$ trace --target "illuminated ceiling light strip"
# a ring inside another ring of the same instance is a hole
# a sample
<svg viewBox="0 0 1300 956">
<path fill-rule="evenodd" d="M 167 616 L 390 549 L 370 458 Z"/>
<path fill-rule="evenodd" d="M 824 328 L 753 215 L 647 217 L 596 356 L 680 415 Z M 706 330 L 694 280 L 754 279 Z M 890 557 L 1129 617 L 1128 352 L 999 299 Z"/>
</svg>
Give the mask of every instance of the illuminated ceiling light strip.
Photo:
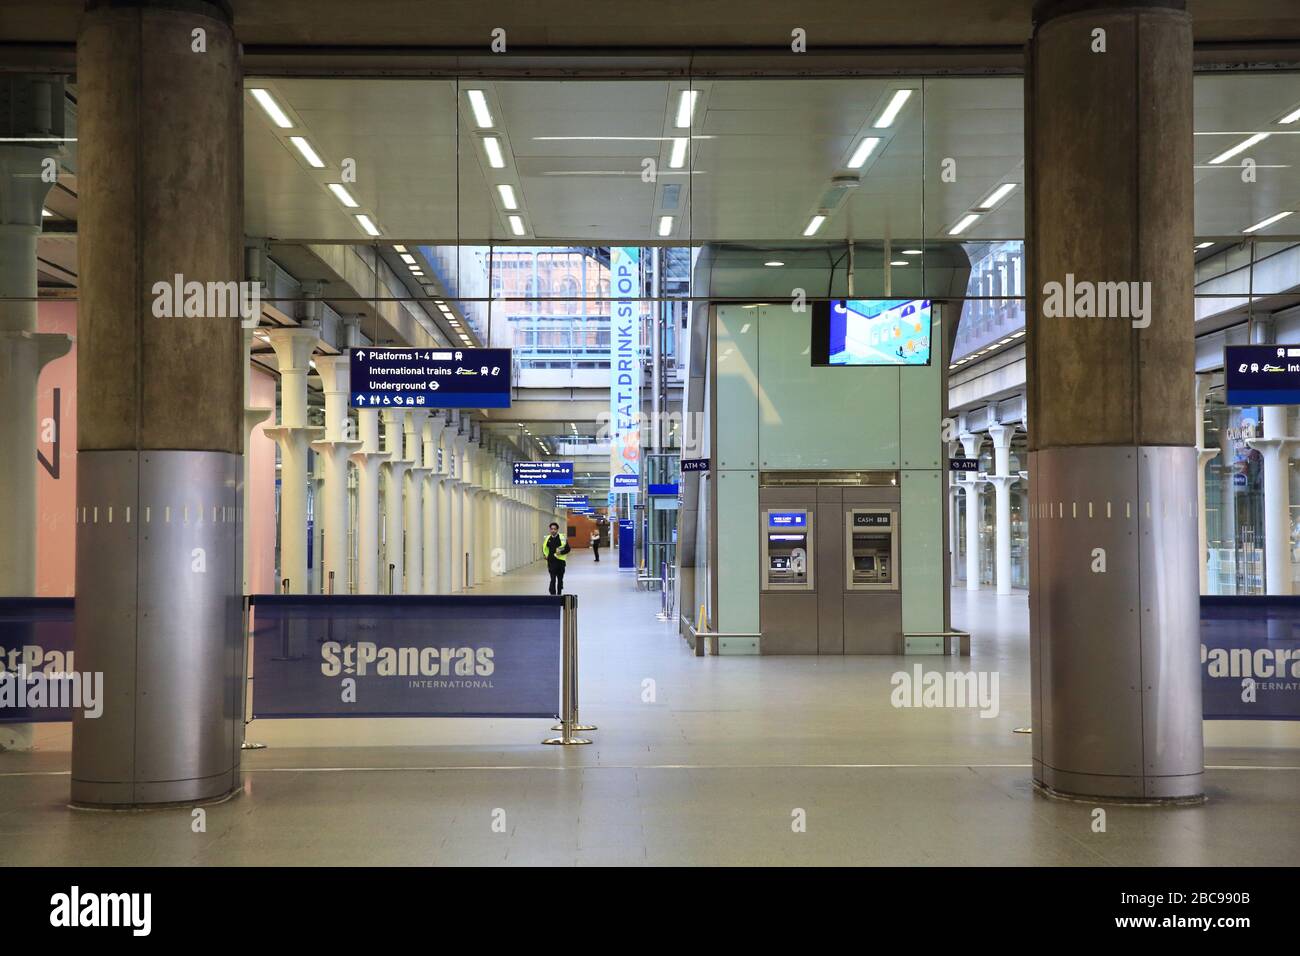
<svg viewBox="0 0 1300 956">
<path fill-rule="evenodd" d="M 881 141 L 876 137 L 866 137 L 861 141 L 849 160 L 847 164 L 848 169 L 860 169 Z"/>
<path fill-rule="evenodd" d="M 507 218 L 512 232 L 515 236 L 521 236 L 525 235 L 526 231 L 522 217 L 517 215 L 512 215 Z"/>
<path fill-rule="evenodd" d="M 679 169 L 683 167 L 685 163 L 689 140 L 684 137 L 674 139 L 670 155 L 669 164 L 670 168 Z"/>
<path fill-rule="evenodd" d="M 471 89 L 466 92 L 475 121 L 480 129 L 488 129 L 494 126 L 493 118 L 483 91 L 478 89 Z"/>
<path fill-rule="evenodd" d="M 362 214 L 356 214 L 355 218 L 362 227 L 365 232 L 371 236 L 380 236 L 380 231 L 375 225 L 368 215 Z"/>
<path fill-rule="evenodd" d="M 809 237 L 815 234 L 820 228 L 826 220 L 826 216 L 819 214 L 813 216 L 810 220 L 808 225 L 803 232 L 804 237 Z"/>
<path fill-rule="evenodd" d="M 44 218 L 48 217 L 52 217 L 55 215 L 51 211 L 46 208 L 42 207 L 42 217 Z"/>
<path fill-rule="evenodd" d="M 674 217 L 665 215 L 660 217 L 658 228 L 658 235 L 663 238 L 672 234 L 674 222 Z"/>
<path fill-rule="evenodd" d="M 505 161 L 499 138 L 494 136 L 483 137 L 483 146 L 488 159 L 489 164 L 492 168 L 499 169 L 506 167 Z"/>
<path fill-rule="evenodd" d="M 497 189 L 503 205 L 506 210 L 513 211 L 519 208 L 515 192 L 513 186 L 509 184 L 498 184 Z"/>
<path fill-rule="evenodd" d="M 282 129 L 288 129 L 293 128 L 293 123 L 268 90 L 260 88 L 253 88 L 248 91 L 276 126 Z"/>
<path fill-rule="evenodd" d="M 1196 250 L 1201 250 L 1209 247 L 1213 245 L 1214 243 L 1210 241 L 1206 241 L 1204 242 L 1198 243 L 1195 247 Z"/>
<path fill-rule="evenodd" d="M 1003 183 L 997 187 L 982 201 L 975 208 L 981 210 L 990 210 L 995 206 L 1012 191 L 1016 188 L 1017 183 Z"/>
<path fill-rule="evenodd" d="M 896 91 L 883 112 L 873 125 L 878 129 L 890 127 L 912 94 L 913 90 L 909 89 L 901 89 Z"/>
<path fill-rule="evenodd" d="M 1292 211 L 1289 210 L 1278 213 L 1247 228 L 1242 230 L 1243 233 L 1253 233 L 1281 220 L 1291 215 Z"/>
<path fill-rule="evenodd" d="M 328 187 L 332 193 L 336 196 L 342 204 L 349 208 L 357 208 L 359 205 L 342 184 L 334 183 L 329 183 Z"/>
<path fill-rule="evenodd" d="M 689 128 L 692 124 L 694 111 L 699 94 L 698 90 L 683 90 L 680 94 L 674 125 L 678 128 Z"/>
<path fill-rule="evenodd" d="M 980 217 L 977 213 L 968 213 L 951 228 L 948 234 L 954 236 L 959 235 L 962 233 Z"/>
<path fill-rule="evenodd" d="M 392 247 L 394 251 L 400 253 L 404 253 L 407 251 L 405 246 L 400 244 L 396 244 Z"/>
<path fill-rule="evenodd" d="M 402 253 L 400 256 L 401 259 L 409 265 L 416 265 L 416 260 L 412 254 L 406 253 Z"/>
<path fill-rule="evenodd" d="M 299 136 L 293 136 L 289 138 L 307 163 L 314 168 L 322 168 L 326 165 L 305 137 Z"/>
<path fill-rule="evenodd" d="M 1300 108 L 1298 108 L 1290 113 L 1289 113 L 1278 121 L 1279 124 L 1284 125 L 1288 125 L 1300 120 Z"/>
<path fill-rule="evenodd" d="M 1218 165 L 1246 150 L 1267 138 L 1271 134 L 1267 133 L 1257 133 L 1209 160 L 1209 165 Z"/>
</svg>

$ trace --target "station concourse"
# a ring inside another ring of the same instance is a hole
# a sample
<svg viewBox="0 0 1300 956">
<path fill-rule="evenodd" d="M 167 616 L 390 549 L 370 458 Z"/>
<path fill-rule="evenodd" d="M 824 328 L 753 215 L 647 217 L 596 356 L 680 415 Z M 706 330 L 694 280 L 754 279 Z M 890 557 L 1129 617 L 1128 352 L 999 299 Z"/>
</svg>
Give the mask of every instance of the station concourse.
<svg viewBox="0 0 1300 956">
<path fill-rule="evenodd" d="M 0 864 L 114 866 L 562 865 L 1271 866 L 1297 862 L 1300 755 L 1300 478 L 1300 219 L 1300 13 L 1279 0 L 1236 10 L 1208 0 L 930 0 L 883 20 L 870 4 L 721 4 L 719 21 L 672 1 L 612 19 L 567 3 L 407 18 L 401 5 L 200 0 L 51 1 L 0 10 L 0 445 Z"/>
</svg>

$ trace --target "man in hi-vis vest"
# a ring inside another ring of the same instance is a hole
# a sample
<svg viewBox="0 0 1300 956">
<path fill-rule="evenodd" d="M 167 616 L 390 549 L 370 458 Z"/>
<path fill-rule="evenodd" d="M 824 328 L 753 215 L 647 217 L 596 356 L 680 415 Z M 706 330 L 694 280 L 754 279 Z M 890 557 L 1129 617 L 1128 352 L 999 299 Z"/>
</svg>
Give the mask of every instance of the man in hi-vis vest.
<svg viewBox="0 0 1300 956">
<path fill-rule="evenodd" d="M 563 593 L 564 576 L 570 547 L 564 539 L 559 535 L 559 525 L 553 521 L 549 526 L 550 533 L 543 543 L 543 554 L 546 559 L 550 576 L 549 593 L 553 595 L 559 595 Z"/>
</svg>

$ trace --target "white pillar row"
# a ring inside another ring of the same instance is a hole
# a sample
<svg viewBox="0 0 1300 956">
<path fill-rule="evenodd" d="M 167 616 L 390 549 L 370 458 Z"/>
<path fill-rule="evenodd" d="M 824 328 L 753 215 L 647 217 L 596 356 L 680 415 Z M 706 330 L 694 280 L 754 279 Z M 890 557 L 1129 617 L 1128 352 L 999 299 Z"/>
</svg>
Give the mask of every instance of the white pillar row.
<svg viewBox="0 0 1300 956">
<path fill-rule="evenodd" d="M 423 594 L 424 575 L 423 560 L 423 489 L 426 472 L 423 463 L 423 426 L 428 413 L 425 409 L 408 409 L 404 427 L 407 468 L 404 485 L 405 507 L 405 594 Z"/>
<path fill-rule="evenodd" d="M 269 332 L 270 342 L 276 354 L 280 377 L 280 418 L 276 427 L 265 429 L 265 433 L 278 443 L 280 454 L 280 503 L 279 507 L 280 559 L 278 590 L 287 578 L 289 593 L 304 594 L 309 592 L 307 561 L 307 496 L 309 443 L 324 430 L 307 426 L 307 379 L 312 353 L 318 343 L 316 330 L 300 328 L 278 328 Z"/>
<path fill-rule="evenodd" d="M 275 412 L 274 408 L 249 406 L 251 386 L 251 350 L 256 330 L 244 327 L 242 336 L 243 358 L 244 431 L 241 509 L 243 513 L 241 519 L 243 529 L 242 556 L 242 586 L 244 595 L 250 594 L 249 568 L 252 560 L 253 536 L 248 533 L 248 504 L 250 497 L 250 456 L 249 451 L 253 430 Z"/>
<path fill-rule="evenodd" d="M 1206 401 L 1212 386 L 1211 376 L 1207 375 L 1195 375 L 1196 404 L 1195 409 L 1195 424 L 1198 456 L 1197 465 L 1197 504 L 1199 557 L 1198 562 L 1201 595 L 1209 593 L 1208 570 L 1208 537 L 1206 513 L 1206 485 L 1205 466 L 1220 454 L 1221 448 L 1205 448 L 1204 427 L 1204 416 Z"/>
<path fill-rule="evenodd" d="M 440 594 L 438 559 L 440 547 L 440 537 L 445 531 L 445 526 L 439 521 L 439 492 L 442 479 L 439 460 L 439 452 L 442 433 L 446 426 L 445 416 L 434 413 L 428 415 L 423 424 L 422 436 L 424 479 L 422 487 L 423 501 L 423 541 L 422 592 L 426 594 Z"/>
<path fill-rule="evenodd" d="M 1289 475 L 1291 452 L 1297 440 L 1287 435 L 1287 406 L 1263 406 L 1263 437 L 1249 440 L 1248 444 L 1262 453 L 1264 474 L 1265 552 L 1265 586 L 1267 595 L 1289 595 L 1293 593 L 1291 566 L 1291 537 Z"/>
<path fill-rule="evenodd" d="M 1016 425 L 995 424 L 989 427 L 989 433 L 994 445 L 995 461 L 994 475 L 986 479 L 993 485 L 995 492 L 995 573 L 996 593 L 1002 595 L 1012 594 L 1011 573 L 1011 486 L 1019 480 L 1019 475 L 1010 470 L 1010 446 L 1016 430 Z"/>
<path fill-rule="evenodd" d="M 957 516 L 958 512 L 957 503 L 958 496 L 964 492 L 957 481 L 952 481 L 948 489 L 947 503 L 949 526 L 949 570 L 951 583 L 956 581 L 958 568 L 959 538 Z"/>
<path fill-rule="evenodd" d="M 403 494 L 406 471 L 409 465 L 403 450 L 405 409 L 383 409 L 385 451 L 389 456 L 383 467 L 383 482 L 385 529 L 383 554 L 384 558 L 380 568 L 381 592 L 389 594 L 404 594 L 404 573 Z"/>
<path fill-rule="evenodd" d="M 360 448 L 350 456 L 357 469 L 357 508 L 356 527 L 358 560 L 356 594 L 383 594 L 387 583 L 380 574 L 380 471 L 382 463 L 388 459 L 389 453 L 379 449 L 379 410 L 375 408 L 358 409 L 357 416 Z"/>
<path fill-rule="evenodd" d="M 980 550 L 979 533 L 979 496 L 981 477 L 977 472 L 962 472 L 962 479 L 965 492 L 966 514 L 966 590 L 979 590 L 979 554 Z M 967 432 L 959 436 L 967 458 L 978 459 L 983 439 L 983 435 Z"/>
<path fill-rule="evenodd" d="M 316 369 L 321 378 L 325 403 L 325 437 L 311 444 L 323 464 L 324 488 L 315 508 L 315 522 L 323 537 L 323 553 L 317 563 L 321 569 L 320 581 L 324 593 L 345 594 L 353 592 L 349 578 L 349 532 L 351 525 L 348 488 L 350 456 L 363 446 L 361 441 L 352 439 L 351 424 L 348 411 L 350 382 L 349 356 L 345 353 L 340 355 L 322 356 L 316 361 Z"/>
</svg>

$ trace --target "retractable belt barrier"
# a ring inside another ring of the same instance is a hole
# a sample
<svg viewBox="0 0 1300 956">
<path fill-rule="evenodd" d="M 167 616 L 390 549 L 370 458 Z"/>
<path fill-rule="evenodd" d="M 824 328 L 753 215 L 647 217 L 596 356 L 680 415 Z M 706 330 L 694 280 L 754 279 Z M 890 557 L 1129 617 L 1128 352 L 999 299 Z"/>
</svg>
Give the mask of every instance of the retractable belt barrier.
<svg viewBox="0 0 1300 956">
<path fill-rule="evenodd" d="M 247 597 L 246 620 L 251 620 L 252 718 L 427 717 L 557 718 L 559 735 L 544 744 L 586 744 L 574 732 L 596 728 L 579 723 L 577 685 L 577 596 L 480 596 L 458 595 L 392 596 L 267 594 Z M 0 722 L 20 723 L 70 720 L 72 708 L 48 706 L 59 699 L 55 691 L 75 672 L 73 598 L 0 598 Z"/>
</svg>

